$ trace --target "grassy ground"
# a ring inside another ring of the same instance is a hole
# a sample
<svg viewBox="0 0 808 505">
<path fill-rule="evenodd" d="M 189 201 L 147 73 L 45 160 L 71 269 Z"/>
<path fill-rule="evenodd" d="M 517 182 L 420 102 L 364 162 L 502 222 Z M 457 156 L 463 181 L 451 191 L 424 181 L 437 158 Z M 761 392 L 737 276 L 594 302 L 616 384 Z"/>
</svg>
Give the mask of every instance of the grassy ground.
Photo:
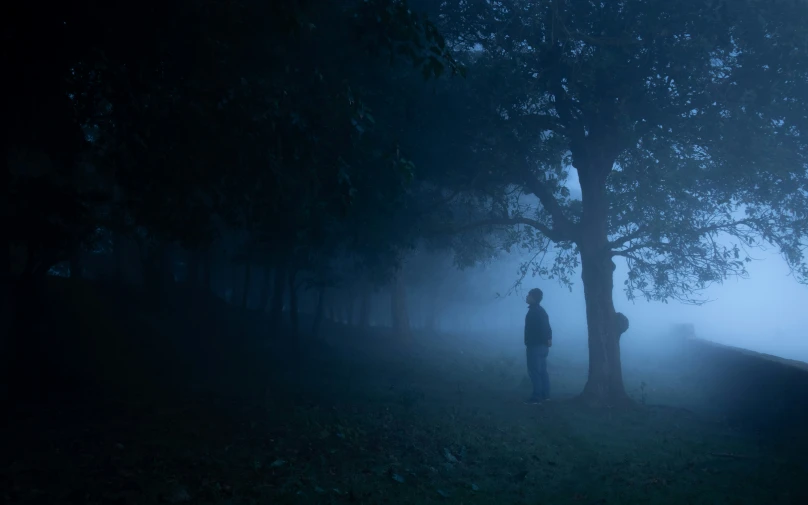
<svg viewBox="0 0 808 505">
<path fill-rule="evenodd" d="M 426 339 L 406 348 L 386 348 L 383 333 L 358 337 L 334 327 L 330 346 L 310 344 L 302 354 L 280 349 L 252 349 L 250 363 L 261 363 L 260 369 L 247 367 L 212 391 L 201 387 L 160 395 L 130 392 L 123 395 L 77 393 L 15 409 L 7 415 L 0 467 L 0 502 L 15 504 L 149 504 L 153 503 L 244 504 L 446 504 L 808 504 L 805 481 L 808 470 L 800 455 L 774 448 L 759 438 L 733 429 L 702 409 L 697 386 L 649 367 L 627 367 L 626 382 L 639 407 L 629 411 L 589 411 L 565 399 L 581 389 L 586 368 L 559 353 L 550 359 L 555 401 L 538 407 L 520 404 L 528 389 L 520 353 L 470 343 L 461 347 Z"/>
</svg>

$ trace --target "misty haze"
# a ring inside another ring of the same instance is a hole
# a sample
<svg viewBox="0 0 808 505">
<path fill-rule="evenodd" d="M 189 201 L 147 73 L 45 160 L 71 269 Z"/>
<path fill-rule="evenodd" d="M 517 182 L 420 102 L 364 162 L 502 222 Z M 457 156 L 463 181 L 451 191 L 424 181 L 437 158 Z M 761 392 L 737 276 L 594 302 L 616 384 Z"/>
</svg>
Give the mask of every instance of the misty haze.
<svg viewBox="0 0 808 505">
<path fill-rule="evenodd" d="M 0 398 L 4 420 L 0 459 L 0 502 L 16 505 L 67 504 L 662 504 L 803 505 L 808 503 L 808 32 L 808 2 L 801 0 L 612 0 L 311 0 L 112 3 L 78 0 L 48 7 L 17 2 L 4 16 L 5 58 L 6 265 L 0 295 Z"/>
<path fill-rule="evenodd" d="M 674 302 L 666 304 L 639 299 L 630 302 L 618 291 L 616 297 L 621 309 L 632 314 L 630 335 L 634 338 L 622 342 L 623 350 L 628 347 L 652 350 L 655 342 L 665 339 L 670 329 L 679 324 L 692 324 L 699 338 L 795 360 L 808 361 L 808 340 L 804 336 L 808 323 L 808 289 L 796 282 L 778 253 L 770 248 L 753 254 L 758 261 L 747 266 L 748 278 L 731 279 L 703 291 L 703 298 L 709 301 L 701 306 Z M 520 266 L 527 259 L 516 255 L 505 255 L 493 264 L 465 272 L 464 290 L 469 289 L 479 297 L 472 310 L 467 303 L 453 303 L 439 322 L 440 329 L 452 333 L 458 333 L 474 328 L 492 332 L 489 338 L 512 343 L 521 332 L 524 321 L 524 304 L 519 296 L 502 297 L 512 288 Z M 554 328 L 565 337 L 561 345 L 568 342 L 586 346 L 585 301 L 580 283 L 577 279 L 571 290 L 552 281 L 525 280 L 526 285 L 541 287 L 545 294 L 544 306 L 554 315 Z M 618 265 L 615 277 L 618 287 L 626 277 L 625 265 Z"/>
</svg>

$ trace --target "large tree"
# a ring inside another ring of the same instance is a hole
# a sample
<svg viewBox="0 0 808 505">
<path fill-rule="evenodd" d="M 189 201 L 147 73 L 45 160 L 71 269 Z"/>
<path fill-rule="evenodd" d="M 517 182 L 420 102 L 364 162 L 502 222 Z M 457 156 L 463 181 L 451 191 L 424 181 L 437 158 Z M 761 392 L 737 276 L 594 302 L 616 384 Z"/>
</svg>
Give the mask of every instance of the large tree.
<svg viewBox="0 0 808 505">
<path fill-rule="evenodd" d="M 629 272 L 625 287 L 629 297 L 641 294 L 652 300 L 677 299 L 699 303 L 698 292 L 711 284 L 745 272 L 746 249 L 764 243 L 776 245 L 800 282 L 808 279 L 805 250 L 808 237 L 808 113 L 803 101 L 808 91 L 808 36 L 803 29 L 808 19 L 805 2 L 748 0 L 740 2 L 643 0 L 604 2 L 502 0 L 498 2 L 444 1 L 440 26 L 456 53 L 472 61 L 468 73 L 484 75 L 487 102 L 472 105 L 488 109 L 496 126 L 486 132 L 485 141 L 498 154 L 486 160 L 505 185 L 486 199 L 487 217 L 469 225 L 514 226 L 509 242 L 556 253 L 553 266 L 534 265 L 535 271 L 566 276 L 580 266 L 585 295 L 589 345 L 589 377 L 582 396 L 593 402 L 611 404 L 626 401 L 618 341 L 628 322 L 615 310 L 613 292 L 615 257 L 626 258 Z M 580 186 L 580 199 L 569 194 L 568 170 L 575 169 Z M 529 210 L 521 193 L 535 196 L 541 205 Z"/>
</svg>

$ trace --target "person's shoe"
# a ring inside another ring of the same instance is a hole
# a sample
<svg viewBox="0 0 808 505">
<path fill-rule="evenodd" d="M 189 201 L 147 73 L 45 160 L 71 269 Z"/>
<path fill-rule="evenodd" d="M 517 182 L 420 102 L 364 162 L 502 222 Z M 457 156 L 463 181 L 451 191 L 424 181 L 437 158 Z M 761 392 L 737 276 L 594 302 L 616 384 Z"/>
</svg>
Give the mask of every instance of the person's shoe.
<svg viewBox="0 0 808 505">
<path fill-rule="evenodd" d="M 523 403 L 527 405 L 537 405 L 541 403 L 542 402 L 540 399 L 531 397 L 531 398 L 526 399 Z"/>
</svg>

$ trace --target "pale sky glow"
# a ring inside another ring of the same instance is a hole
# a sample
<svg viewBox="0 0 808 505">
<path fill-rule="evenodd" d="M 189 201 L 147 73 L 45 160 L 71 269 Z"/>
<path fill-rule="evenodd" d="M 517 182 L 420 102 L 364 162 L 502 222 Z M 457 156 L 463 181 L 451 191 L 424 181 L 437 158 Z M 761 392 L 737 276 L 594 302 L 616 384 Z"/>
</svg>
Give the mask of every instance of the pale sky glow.
<svg viewBox="0 0 808 505">
<path fill-rule="evenodd" d="M 624 344 L 647 344 L 665 335 L 676 324 L 693 323 L 698 337 L 793 359 L 808 360 L 808 287 L 789 277 L 787 265 L 774 250 L 756 253 L 755 257 L 761 259 L 748 265 L 749 279 L 728 279 L 724 284 L 711 286 L 703 294 L 712 301 L 700 306 L 687 305 L 672 300 L 666 304 L 639 298 L 631 302 L 622 291 L 627 269 L 624 261 L 616 261 L 614 298 L 616 309 L 629 317 L 632 328 L 623 336 Z M 574 284 L 571 292 L 556 281 L 527 277 L 520 292 L 504 298 L 496 298 L 496 293 L 506 293 L 516 279 L 520 256 L 512 255 L 480 271 L 468 273 L 473 277 L 470 282 L 481 298 L 490 300 L 474 307 L 461 306 L 447 313 L 446 325 L 450 328 L 458 324 L 502 329 L 494 332 L 506 341 L 518 339 L 525 312 L 524 294 L 532 287 L 540 287 L 545 293 L 543 304 L 550 315 L 554 330 L 559 339 L 584 342 L 586 333 L 585 308 L 582 282 L 578 271 L 573 278 Z"/>
<path fill-rule="evenodd" d="M 642 298 L 629 303 L 622 290 L 627 274 L 627 265 L 620 258 L 616 258 L 617 269 L 615 273 L 615 302 L 618 310 L 623 311 L 631 318 L 633 331 L 652 331 L 661 322 L 672 324 L 683 322 L 694 323 L 700 336 L 731 345 L 736 345 L 781 355 L 796 352 L 808 360 L 808 286 L 799 283 L 791 276 L 787 265 L 774 246 L 767 246 L 765 250 L 751 250 L 751 256 L 756 260 L 747 265 L 749 276 L 745 279 L 730 278 L 721 285 L 715 285 L 703 292 L 704 296 L 713 301 L 701 306 L 694 306 L 672 301 L 667 304 L 646 301 Z M 580 197 L 580 188 L 576 169 L 571 169 L 567 184 L 574 197 Z M 583 305 L 582 290 L 579 296 Z"/>
</svg>

